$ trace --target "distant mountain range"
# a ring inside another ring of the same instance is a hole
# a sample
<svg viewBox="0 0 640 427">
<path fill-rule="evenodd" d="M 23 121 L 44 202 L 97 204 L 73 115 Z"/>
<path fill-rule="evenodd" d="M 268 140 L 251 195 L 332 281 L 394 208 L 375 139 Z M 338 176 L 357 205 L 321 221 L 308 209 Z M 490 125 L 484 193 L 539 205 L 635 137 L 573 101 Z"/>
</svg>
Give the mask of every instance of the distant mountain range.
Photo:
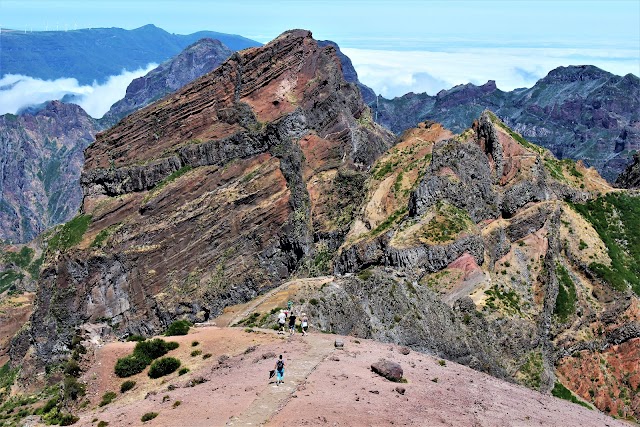
<svg viewBox="0 0 640 427">
<path fill-rule="evenodd" d="M 133 30 L 127 30 L 119 28 L 101 28 L 66 31 L 51 31 L 29 32 L 2 30 L 0 35 L 2 46 L 0 50 L 0 76 L 7 74 L 19 74 L 47 80 L 69 77 L 74 77 L 82 84 L 91 84 L 95 81 L 102 82 L 110 76 L 121 74 L 123 69 L 132 70 L 145 67 L 150 63 L 161 63 L 176 55 L 188 46 L 203 38 L 209 38 L 218 40 L 233 51 L 262 45 L 257 42 L 241 36 L 209 31 L 202 31 L 187 35 L 172 34 L 153 25 L 147 25 Z"/>
<path fill-rule="evenodd" d="M 448 90 L 443 90 L 434 96 L 410 93 L 390 100 L 381 97 L 371 106 L 377 114 L 377 121 L 398 134 L 424 120 L 431 120 L 441 123 L 455 132 L 461 132 L 485 109 L 491 109 L 506 123 L 530 141 L 550 149 L 558 157 L 584 161 L 587 165 L 595 167 L 608 181 L 613 182 L 631 160 L 634 151 L 640 149 L 640 79 L 631 73 L 621 78 L 593 66 L 568 66 L 555 69 L 529 89 L 519 89 L 509 92 L 500 91 L 493 80 L 479 86 L 471 84 L 460 85 Z"/>
</svg>

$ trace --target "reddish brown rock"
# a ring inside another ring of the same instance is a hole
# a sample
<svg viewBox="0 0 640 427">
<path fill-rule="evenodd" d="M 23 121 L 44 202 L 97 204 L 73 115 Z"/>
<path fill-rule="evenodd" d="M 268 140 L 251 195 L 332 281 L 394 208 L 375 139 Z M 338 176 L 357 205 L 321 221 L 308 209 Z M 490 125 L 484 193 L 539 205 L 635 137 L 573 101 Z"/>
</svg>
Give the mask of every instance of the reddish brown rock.
<svg viewBox="0 0 640 427">
<path fill-rule="evenodd" d="M 391 381 L 398 382 L 402 379 L 403 373 L 403 369 L 398 363 L 384 359 L 383 359 L 371 365 L 372 371 L 381 376 Z"/>
</svg>

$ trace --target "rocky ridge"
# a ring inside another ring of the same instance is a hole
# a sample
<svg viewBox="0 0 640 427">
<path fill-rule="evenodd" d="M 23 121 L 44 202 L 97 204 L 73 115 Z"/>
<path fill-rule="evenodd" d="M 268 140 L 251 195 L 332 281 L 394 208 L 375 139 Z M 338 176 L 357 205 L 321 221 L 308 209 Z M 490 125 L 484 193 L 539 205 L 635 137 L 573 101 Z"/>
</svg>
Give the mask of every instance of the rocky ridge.
<svg viewBox="0 0 640 427">
<path fill-rule="evenodd" d="M 485 109 L 491 109 L 508 125 L 528 140 L 551 150 L 556 157 L 584 161 L 587 165 L 595 167 L 608 182 L 613 182 L 631 160 L 632 153 L 640 148 L 639 117 L 640 79 L 631 73 L 623 77 L 614 75 L 593 66 L 558 67 L 530 88 L 504 92 L 498 89 L 494 80 L 478 87 L 472 84 L 460 85 L 432 96 L 425 93 L 419 94 L 412 93 L 390 100 L 379 98 L 378 121 L 396 133 L 400 133 L 424 120 L 434 120 L 457 132 L 463 131 L 473 119 Z"/>
<path fill-rule="evenodd" d="M 633 162 L 627 166 L 627 168 L 620 174 L 616 180 L 615 184 L 620 187 L 629 189 L 636 188 L 640 188 L 640 155 L 636 153 L 633 158 Z"/>
<path fill-rule="evenodd" d="M 365 186 L 369 189 L 350 231 L 333 264 L 337 279 L 318 290 L 302 295 L 303 307 L 325 330 L 406 345 L 545 392 L 567 388 L 604 411 L 622 417 L 638 417 L 638 399 L 634 392 L 640 378 L 635 374 L 640 354 L 638 335 L 638 289 L 632 281 L 620 286 L 611 276 L 598 273 L 601 264 L 613 269 L 617 261 L 599 224 L 580 214 L 582 203 L 598 203 L 603 199 L 638 205 L 638 200 L 617 193 L 592 169 L 567 161 L 559 161 L 548 151 L 515 137 L 513 132 L 487 111 L 466 131 L 456 137 L 436 123 L 426 123 L 405 133 L 398 144 L 377 161 Z M 572 368 L 576 356 L 596 358 L 609 352 L 606 358 L 625 360 L 615 375 L 604 364 L 596 374 L 605 379 L 596 388 Z M 627 237 L 632 232 L 635 213 L 625 220 Z M 635 242 L 627 250 L 630 257 L 635 249 Z"/>
<path fill-rule="evenodd" d="M 224 61 L 234 53 L 218 40 L 204 38 L 189 46 L 175 57 L 162 64 L 144 76 L 133 80 L 127 88 L 125 97 L 113 105 L 100 121 L 105 128 L 111 127 L 124 117 L 179 89 L 188 83 L 218 67 Z"/>
<path fill-rule="evenodd" d="M 67 221 L 75 215 L 82 199 L 82 191 L 78 184 L 84 159 L 83 151 L 93 140 L 96 133 L 100 128 L 99 124 L 78 106 L 54 101 L 45 104 L 41 110 L 15 115 L 7 114 L 0 117 L 0 168 L 2 172 L 0 179 L 0 239 L 16 242 L 24 242 L 29 241 L 48 228 L 56 224 Z"/>
<path fill-rule="evenodd" d="M 343 183 L 345 177 L 355 178 L 391 145 L 392 135 L 374 124 L 356 86 L 345 81 L 334 47 L 320 47 L 306 30 L 289 31 L 263 47 L 238 52 L 214 71 L 175 93 L 123 119 L 117 126 L 98 135 L 95 143 L 85 151 L 86 161 L 81 181 L 85 193 L 81 215 L 75 219 L 83 237 L 79 243 L 50 254 L 42 274 L 31 326 L 14 340 L 14 357 L 20 358 L 31 345 L 28 358 L 37 365 L 64 358 L 76 326 L 107 318 L 117 334 L 134 333 L 150 334 L 178 318 L 204 322 L 227 305 L 248 300 L 310 263 L 323 247 L 340 245 L 349 221 L 331 208 L 358 196 L 357 189 Z"/>
</svg>

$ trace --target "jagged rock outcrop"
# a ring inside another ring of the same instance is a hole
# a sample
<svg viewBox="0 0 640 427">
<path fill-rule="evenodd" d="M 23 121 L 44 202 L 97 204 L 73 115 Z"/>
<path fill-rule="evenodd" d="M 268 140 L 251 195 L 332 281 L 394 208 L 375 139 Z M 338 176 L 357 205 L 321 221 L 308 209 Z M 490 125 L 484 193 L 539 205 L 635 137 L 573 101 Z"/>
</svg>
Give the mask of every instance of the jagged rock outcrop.
<svg viewBox="0 0 640 427">
<path fill-rule="evenodd" d="M 328 45 L 333 46 L 341 62 L 343 72 L 345 79 L 347 82 L 356 84 L 360 90 L 363 99 L 366 104 L 370 104 L 374 102 L 376 98 L 375 92 L 369 87 L 361 83 L 358 79 L 358 75 L 350 59 L 342 53 L 339 47 L 335 42 L 326 40 L 328 41 L 318 41 L 319 46 L 323 47 Z"/>
<path fill-rule="evenodd" d="M 22 113 L 18 115 L 6 114 L 0 117 L 0 239 L 18 243 L 28 242 L 49 227 L 69 220 L 76 214 L 82 199 L 82 191 L 78 184 L 84 159 L 83 151 L 93 140 L 96 133 L 100 128 L 97 122 L 93 119 L 79 106 L 53 101 L 45 104 L 41 109 Z"/>
<path fill-rule="evenodd" d="M 558 157 L 584 161 L 589 166 L 595 167 L 603 177 L 612 182 L 628 163 L 634 150 L 640 149 L 640 135 L 637 124 L 640 119 L 640 79 L 636 75 L 617 76 L 592 66 L 568 66 L 555 69 L 529 89 L 516 89 L 510 92 L 504 92 L 498 89 L 492 80 L 481 86 L 470 84 L 457 86 L 434 96 L 412 93 L 390 100 L 380 98 L 372 108 L 379 108 L 377 115 L 379 122 L 398 134 L 424 120 L 434 120 L 459 133 L 486 108 L 492 110 L 506 123 L 528 140 L 549 149 Z"/>
<path fill-rule="evenodd" d="M 617 186 L 623 188 L 631 189 L 640 187 L 640 155 L 636 154 L 635 153 L 632 163 L 628 165 L 626 169 L 617 177 L 615 184 Z"/>
<path fill-rule="evenodd" d="M 394 135 L 374 124 L 356 86 L 345 81 L 334 47 L 320 47 L 307 30 L 288 31 L 265 46 L 236 53 L 213 72 L 203 76 L 181 90 L 123 119 L 117 126 L 98 135 L 95 143 L 87 149 L 82 181 L 85 196 L 81 214 L 92 217 L 79 245 L 51 255 L 42 276 L 30 333 L 37 358 L 43 362 L 61 358 L 75 330 L 80 324 L 108 319 L 115 333 L 156 333 L 178 318 L 204 322 L 230 304 L 246 301 L 279 283 L 315 256 L 321 237 L 341 231 L 340 211 L 323 209 L 331 204 L 350 202 L 336 199 L 356 192 L 344 190 L 344 176 L 357 176 L 391 145 Z"/>
<path fill-rule="evenodd" d="M 147 74 L 132 81 L 128 87 L 124 98 L 113 105 L 100 121 L 106 127 L 111 127 L 124 117 L 177 90 L 199 77 L 215 69 L 225 60 L 234 53 L 218 40 L 203 38 L 188 47 L 175 57 L 162 64 Z"/>
</svg>

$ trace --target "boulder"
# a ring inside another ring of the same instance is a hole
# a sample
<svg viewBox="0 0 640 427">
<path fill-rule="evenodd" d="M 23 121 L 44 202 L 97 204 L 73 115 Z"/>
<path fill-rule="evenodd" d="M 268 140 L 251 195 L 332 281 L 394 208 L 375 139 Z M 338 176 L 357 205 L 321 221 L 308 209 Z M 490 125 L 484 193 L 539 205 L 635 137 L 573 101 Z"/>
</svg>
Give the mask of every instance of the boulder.
<svg viewBox="0 0 640 427">
<path fill-rule="evenodd" d="M 398 382 L 402 379 L 403 374 L 403 370 L 401 366 L 397 363 L 389 360 L 381 359 L 381 360 L 371 365 L 372 371 L 381 376 L 391 381 Z"/>
</svg>

